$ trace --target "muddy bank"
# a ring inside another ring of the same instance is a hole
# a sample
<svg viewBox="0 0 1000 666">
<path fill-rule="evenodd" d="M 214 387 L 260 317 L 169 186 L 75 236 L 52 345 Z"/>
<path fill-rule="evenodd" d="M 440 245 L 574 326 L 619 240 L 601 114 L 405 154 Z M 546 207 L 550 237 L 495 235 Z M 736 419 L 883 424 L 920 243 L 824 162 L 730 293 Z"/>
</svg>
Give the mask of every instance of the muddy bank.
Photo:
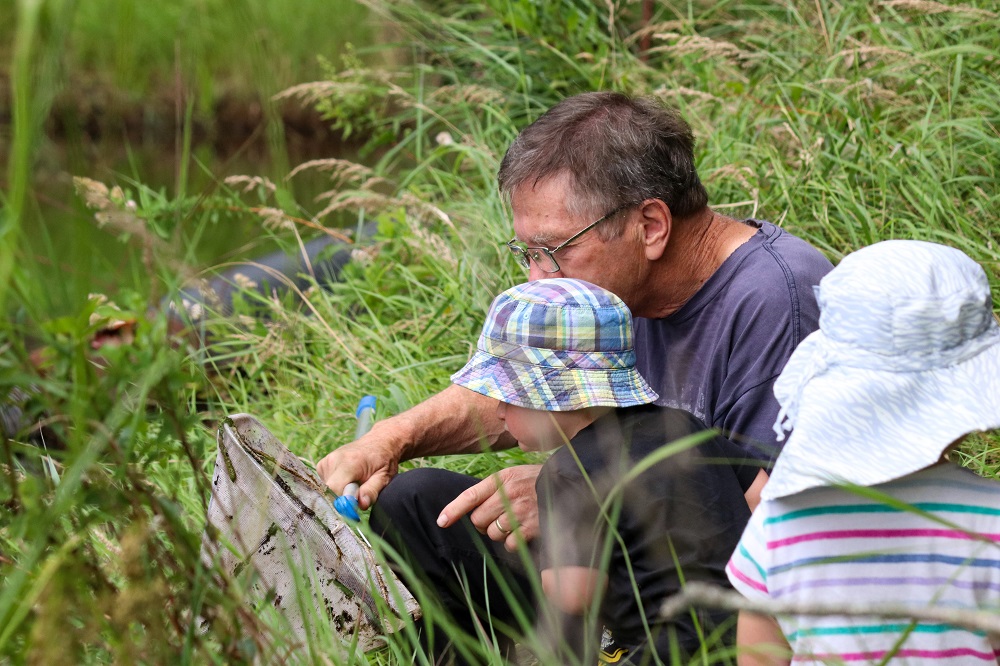
<svg viewBox="0 0 1000 666">
<path fill-rule="evenodd" d="M 260 158 L 268 155 L 273 144 L 266 127 L 269 121 L 280 123 L 289 155 L 303 159 L 356 153 L 364 141 L 355 136 L 346 142 L 339 132 L 334 132 L 315 110 L 289 100 L 273 103 L 251 92 L 221 92 L 210 105 L 168 88 L 139 97 L 96 81 L 81 81 L 70 84 L 56 96 L 45 124 L 45 133 L 55 144 L 92 145 L 112 144 L 158 146 L 173 150 L 182 135 L 187 111 L 191 105 L 191 132 L 193 145 L 210 147 L 212 152 L 224 159 L 237 153 Z M 0 74 L 0 137 L 10 136 L 11 108 L 9 79 Z M 0 141 L 0 153 L 4 152 L 5 141 Z"/>
</svg>

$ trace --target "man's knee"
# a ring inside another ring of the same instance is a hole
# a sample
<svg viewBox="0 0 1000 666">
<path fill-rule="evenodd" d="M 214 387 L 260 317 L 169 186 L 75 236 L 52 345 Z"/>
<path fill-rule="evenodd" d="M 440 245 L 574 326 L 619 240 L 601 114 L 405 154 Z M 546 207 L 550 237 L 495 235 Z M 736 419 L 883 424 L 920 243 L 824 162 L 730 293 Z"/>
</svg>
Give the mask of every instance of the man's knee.
<svg viewBox="0 0 1000 666">
<path fill-rule="evenodd" d="M 401 500 L 407 501 L 429 494 L 435 494 L 430 491 L 442 485 L 453 485 L 456 481 L 455 477 L 474 483 L 476 479 L 454 472 L 437 468 L 425 467 L 404 472 L 397 475 L 381 492 L 378 499 L 380 503 L 384 501 L 391 503 Z"/>
<path fill-rule="evenodd" d="M 388 525 L 403 526 L 416 522 L 436 524 L 437 517 L 442 509 L 463 491 L 478 482 L 476 478 L 450 471 L 436 468 L 418 468 L 397 475 L 380 494 L 372 513 L 373 525 L 380 534 Z"/>
</svg>

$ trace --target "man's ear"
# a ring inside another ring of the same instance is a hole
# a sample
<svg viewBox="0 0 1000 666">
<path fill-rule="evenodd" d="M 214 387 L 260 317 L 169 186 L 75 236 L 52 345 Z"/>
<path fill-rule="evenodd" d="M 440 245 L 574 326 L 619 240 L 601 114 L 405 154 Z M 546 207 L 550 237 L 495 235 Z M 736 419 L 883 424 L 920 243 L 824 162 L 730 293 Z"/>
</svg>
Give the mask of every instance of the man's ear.
<svg viewBox="0 0 1000 666">
<path fill-rule="evenodd" d="M 639 211 L 641 216 L 640 221 L 643 242 L 647 259 L 653 261 L 660 259 L 664 253 L 672 230 L 672 214 L 666 203 L 658 199 L 652 199 L 644 202 Z"/>
</svg>

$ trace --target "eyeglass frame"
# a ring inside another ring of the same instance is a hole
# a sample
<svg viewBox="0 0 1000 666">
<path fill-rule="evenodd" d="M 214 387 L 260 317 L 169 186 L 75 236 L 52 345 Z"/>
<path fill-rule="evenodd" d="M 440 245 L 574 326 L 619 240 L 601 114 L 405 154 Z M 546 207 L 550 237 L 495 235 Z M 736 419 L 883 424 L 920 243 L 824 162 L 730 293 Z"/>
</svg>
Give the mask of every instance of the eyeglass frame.
<svg viewBox="0 0 1000 666">
<path fill-rule="evenodd" d="M 562 269 L 553 254 L 564 248 L 600 223 L 609 219 L 630 207 L 640 204 L 643 200 L 626 203 L 619 206 L 585 227 L 575 234 L 551 250 L 545 247 L 520 246 L 516 244 L 516 236 L 504 243 L 519 264 L 526 269 L 530 269 L 530 262 L 534 261 L 537 266 L 546 273 L 557 273 Z M 555 266 L 555 270 L 548 270 L 544 267 L 534 258 L 529 255 L 531 250 L 543 252 Z"/>
</svg>

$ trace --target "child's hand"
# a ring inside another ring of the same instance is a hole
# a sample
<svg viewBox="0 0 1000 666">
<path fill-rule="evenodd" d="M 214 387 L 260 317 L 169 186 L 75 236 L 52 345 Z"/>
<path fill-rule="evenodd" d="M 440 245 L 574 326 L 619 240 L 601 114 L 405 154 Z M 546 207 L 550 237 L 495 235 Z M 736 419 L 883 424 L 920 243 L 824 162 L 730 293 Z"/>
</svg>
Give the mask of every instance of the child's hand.
<svg viewBox="0 0 1000 666">
<path fill-rule="evenodd" d="M 563 566 L 541 570 L 541 581 L 544 594 L 550 603 L 564 613 L 575 615 L 583 615 L 591 605 L 595 596 L 606 588 L 608 581 L 607 575 L 596 569 L 578 566 Z"/>
</svg>

